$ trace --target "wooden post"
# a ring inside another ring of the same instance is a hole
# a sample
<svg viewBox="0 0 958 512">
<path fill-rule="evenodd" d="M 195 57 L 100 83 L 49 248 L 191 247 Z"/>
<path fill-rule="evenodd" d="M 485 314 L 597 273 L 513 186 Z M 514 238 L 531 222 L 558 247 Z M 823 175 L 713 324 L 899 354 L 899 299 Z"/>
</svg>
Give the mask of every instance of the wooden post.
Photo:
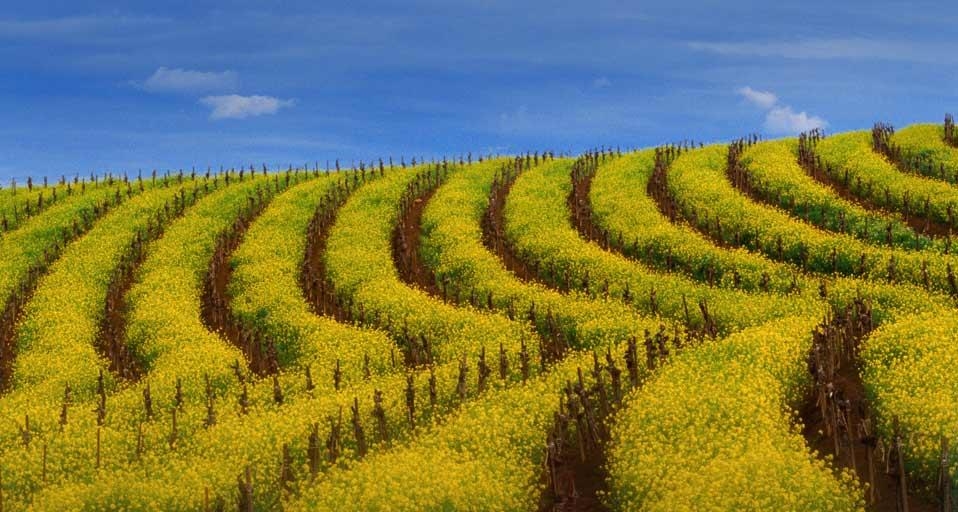
<svg viewBox="0 0 958 512">
<path fill-rule="evenodd" d="M 902 446 L 898 420 L 896 417 L 894 424 L 894 431 L 895 435 L 894 440 L 895 451 L 897 456 L 897 464 L 899 499 L 898 507 L 900 512 L 909 512 L 908 504 L 907 487 L 905 472 L 904 457 L 902 450 Z"/>
<path fill-rule="evenodd" d="M 940 510 L 943 512 L 952 512 L 952 501 L 951 492 L 952 484 L 949 469 L 949 445 L 947 437 L 942 436 L 941 443 L 940 469 L 939 482 L 939 487 L 941 502 Z"/>
</svg>

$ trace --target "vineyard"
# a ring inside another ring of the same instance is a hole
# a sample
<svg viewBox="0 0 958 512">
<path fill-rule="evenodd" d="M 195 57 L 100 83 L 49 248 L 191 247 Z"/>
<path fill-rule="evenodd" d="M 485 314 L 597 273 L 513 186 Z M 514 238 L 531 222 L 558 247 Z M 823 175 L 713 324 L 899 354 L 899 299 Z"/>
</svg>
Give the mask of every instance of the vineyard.
<svg viewBox="0 0 958 512">
<path fill-rule="evenodd" d="M 8 184 L 0 195 L 0 512 L 27 510 L 533 510 L 793 510 L 952 511 L 958 509 L 958 348 L 958 240 L 958 134 L 950 114 L 943 123 L 830 134 L 817 130 L 777 141 L 751 136 L 726 144 L 677 143 L 648 149 L 598 148 L 577 156 L 542 150 L 514 156 L 464 154 L 435 160 L 391 158 L 336 165 L 114 175 Z"/>
</svg>

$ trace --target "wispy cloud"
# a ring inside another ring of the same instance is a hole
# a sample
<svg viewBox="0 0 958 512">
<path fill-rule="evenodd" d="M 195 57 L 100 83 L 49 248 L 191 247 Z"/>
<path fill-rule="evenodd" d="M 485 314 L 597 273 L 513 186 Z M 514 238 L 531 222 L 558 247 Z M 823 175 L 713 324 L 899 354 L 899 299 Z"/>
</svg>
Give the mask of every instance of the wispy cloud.
<svg viewBox="0 0 958 512">
<path fill-rule="evenodd" d="M 932 44 L 916 42 L 857 38 L 835 38 L 831 39 L 810 39 L 794 41 L 758 41 L 724 42 L 693 41 L 685 43 L 690 49 L 728 56 L 765 57 L 775 57 L 791 59 L 821 60 L 836 59 L 861 59 L 930 62 L 935 62 L 945 59 L 951 62 L 955 61 L 954 53 L 956 49 L 954 45 Z"/>
<path fill-rule="evenodd" d="M 105 16 L 87 15 L 29 20 L 15 19 L 0 20 L 0 38 L 58 38 L 96 33 L 106 30 L 124 29 L 164 23 L 171 21 L 166 18 L 143 16 L 125 16 L 109 15 Z"/>
<path fill-rule="evenodd" d="M 295 104 L 295 100 L 284 100 L 273 97 L 256 95 L 250 96 L 231 95 L 208 96 L 200 99 L 200 103 L 212 109 L 210 119 L 243 119 L 249 117 L 274 114 L 282 108 L 290 107 Z"/>
<path fill-rule="evenodd" d="M 235 71 L 209 72 L 173 68 L 160 67 L 152 75 L 139 85 L 143 89 L 152 92 L 172 92 L 197 93 L 235 90 L 238 86 L 238 75 Z"/>
<path fill-rule="evenodd" d="M 828 123 L 819 116 L 810 115 L 804 111 L 796 113 L 790 106 L 780 104 L 777 95 L 769 91 L 760 91 L 747 86 L 738 89 L 736 92 L 752 104 L 767 112 L 763 126 L 766 132 L 777 135 L 792 135 L 818 128 L 824 128 Z"/>
<path fill-rule="evenodd" d="M 610 87 L 612 84 L 611 80 L 605 76 L 601 76 L 594 79 L 592 83 L 593 88 L 598 88 L 596 89 Z"/>
<path fill-rule="evenodd" d="M 587 102 L 564 98 L 565 103 L 560 100 L 555 104 L 522 104 L 510 111 L 500 112 L 494 120 L 494 130 L 499 134 L 511 136 L 556 137 L 560 138 L 576 136 L 584 130 L 592 137 L 604 136 L 642 129 L 648 129 L 648 123 L 636 107 L 623 105 L 619 103 Z"/>
<path fill-rule="evenodd" d="M 759 91 L 747 86 L 742 88 L 738 89 L 738 93 L 743 96 L 746 100 L 763 109 L 768 109 L 775 105 L 778 101 L 777 97 L 774 93 L 766 91 Z"/>
</svg>

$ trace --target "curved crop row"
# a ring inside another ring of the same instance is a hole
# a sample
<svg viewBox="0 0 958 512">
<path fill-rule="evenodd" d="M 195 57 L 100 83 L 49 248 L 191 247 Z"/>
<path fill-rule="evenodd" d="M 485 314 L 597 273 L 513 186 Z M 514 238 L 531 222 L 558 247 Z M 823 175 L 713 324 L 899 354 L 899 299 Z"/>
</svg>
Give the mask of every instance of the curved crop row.
<svg viewBox="0 0 958 512">
<path fill-rule="evenodd" d="M 869 394 L 878 407 L 881 437 L 887 440 L 892 416 L 906 429 L 910 470 L 931 474 L 938 444 L 915 440 L 951 429 L 949 384 L 932 387 L 952 362 L 951 300 L 933 291 L 958 292 L 950 256 L 934 241 L 925 252 L 876 247 L 848 235 L 821 232 L 775 209 L 753 204 L 727 183 L 721 147 L 684 152 L 674 165 L 681 187 L 700 179 L 708 204 L 684 210 L 693 227 L 671 223 L 645 191 L 657 166 L 652 150 L 600 161 L 598 154 L 528 166 L 504 195 L 503 160 L 380 169 L 374 181 L 349 173 L 321 177 L 300 172 L 235 180 L 193 204 L 149 248 L 127 300 L 125 331 L 132 354 L 147 371 L 138 383 L 83 374 L 85 391 L 65 398 L 60 388 L 35 406 L 0 404 L 0 497 L 5 510 L 344 510 L 526 510 L 547 507 L 551 491 L 563 502 L 558 486 L 591 471 L 594 460 L 575 466 L 584 443 L 593 443 L 596 456 L 612 428 L 615 453 L 610 462 L 612 494 L 578 489 L 622 509 L 863 509 L 862 490 L 852 475 L 816 458 L 799 434 L 792 408 L 808 395 L 810 333 L 829 307 L 863 303 L 887 324 L 868 361 Z M 583 170 L 595 171 L 592 198 L 605 242 L 579 233 Z M 483 247 L 484 216 L 497 232 L 504 203 L 505 237 L 528 269 Z M 418 257 L 407 268 L 409 235 L 422 210 Z M 716 339 L 694 348 L 677 342 L 698 332 Z M 447 286 L 471 299 L 459 306 L 444 301 Z M 675 337 L 648 336 L 663 323 L 675 328 Z M 550 335 L 572 348 L 548 354 Z M 253 345 L 268 353 L 268 370 L 257 363 Z M 927 376 L 899 369 L 914 359 Z M 789 247 L 769 236 L 790 229 Z M 638 389 L 621 403 L 625 379 Z M 647 362 L 635 351 L 645 333 Z M 786 142 L 774 154 L 794 153 Z M 908 327 L 935 319 L 933 328 Z M 421 284 L 435 273 L 436 287 Z M 548 285 L 522 279 L 530 274 Z"/>
<path fill-rule="evenodd" d="M 695 269 L 705 265 L 718 276 L 717 281 L 727 287 L 739 287 L 755 291 L 764 287 L 772 290 L 787 291 L 796 285 L 802 294 L 814 299 L 821 299 L 823 282 L 827 294 L 825 298 L 834 309 L 840 310 L 858 298 L 871 300 L 880 319 L 892 310 L 920 308 L 927 302 L 946 303 L 944 298 L 902 297 L 902 289 L 895 285 L 852 278 L 830 277 L 826 280 L 802 273 L 798 269 L 741 248 L 719 248 L 688 225 L 671 223 L 644 192 L 649 184 L 654 164 L 648 160 L 650 155 L 640 153 L 614 159 L 599 167 L 594 176 L 591 193 L 593 213 L 596 224 L 611 234 L 612 246 L 634 258 L 653 261 L 658 266 L 686 268 L 686 273 L 701 281 L 706 279 Z M 677 156 L 678 165 L 685 165 L 688 160 L 697 161 L 708 149 L 694 149 Z M 925 295 L 914 288 L 909 294 Z M 624 240 L 620 246 L 616 239 Z M 781 281 L 788 276 L 787 284 Z"/>
<path fill-rule="evenodd" d="M 198 317 L 191 323 L 186 315 L 193 310 L 188 297 L 174 295 L 190 288 L 186 279 L 172 278 L 171 274 L 206 269 L 203 250 L 214 243 L 218 227 L 231 225 L 236 216 L 249 206 L 252 194 L 271 185 L 267 178 L 248 179 L 214 192 L 187 210 L 186 215 L 172 224 L 161 239 L 150 246 L 148 258 L 141 269 L 139 287 L 155 286 L 153 293 L 167 292 L 164 301 L 151 303 L 158 308 L 143 312 L 143 304 L 131 297 L 127 332 L 131 334 L 146 321 L 153 321 L 152 328 L 164 327 L 163 344 L 152 344 L 151 358 L 141 361 L 151 370 L 143 383 L 132 386 L 117 386 L 105 371 L 106 382 L 98 383 L 95 369 L 80 382 L 75 378 L 67 381 L 75 390 L 81 383 L 80 393 L 72 392 L 69 399 L 62 398 L 62 386 L 49 390 L 52 396 L 44 398 L 32 392 L 22 394 L 29 403 L 8 409 L 21 432 L 24 442 L 15 448 L 27 459 L 31 451 L 30 438 L 44 441 L 45 474 L 39 474 L 37 466 L 23 465 L 7 478 L 18 482 L 17 489 L 27 494 L 49 483 L 92 478 L 98 469 L 128 463 L 142 456 L 147 447 L 163 446 L 170 435 L 169 426 L 152 421 L 178 401 L 179 420 L 174 419 L 174 437 L 185 438 L 203 426 L 208 409 L 184 407 L 186 402 L 202 394 L 204 371 L 212 367 L 231 376 L 236 371 L 231 366 L 243 359 L 232 357 L 216 366 L 196 368 L 195 361 L 187 360 L 205 336 L 215 336 L 206 331 Z M 102 312 L 102 301 L 87 301 L 80 303 Z M 210 347 L 208 343 L 199 359 L 209 363 Z M 105 220 L 96 227 L 116 228 Z M 231 180 L 226 177 L 214 180 L 213 185 Z M 167 351 L 175 340 L 182 344 Z M 103 244 L 94 246 L 102 256 Z M 143 357 L 143 350 L 135 350 L 136 357 Z M 113 236 L 120 236 L 122 231 L 113 229 Z M 92 396 L 99 396 L 98 405 L 93 403 Z M 34 441 L 32 451 L 36 451 L 38 441 Z M 202 271 L 196 279 L 202 284 Z M 197 291 L 195 310 L 199 309 Z M 87 405 L 92 413 L 83 413 Z M 154 206 L 163 211 L 162 203 Z M 9 450 L 4 456 L 14 456 Z M 192 330 L 198 324 L 201 330 Z"/>
<path fill-rule="evenodd" d="M 533 308 L 539 312 L 550 312 L 572 345 L 581 348 L 642 336 L 644 330 L 656 330 L 658 322 L 641 318 L 634 309 L 616 300 L 593 299 L 577 292 L 563 294 L 536 283 L 523 282 L 503 266 L 496 256 L 483 246 L 481 222 L 487 210 L 493 185 L 504 164 L 498 161 L 490 161 L 468 167 L 454 174 L 435 192 L 425 209 L 422 219 L 422 259 L 434 273 L 438 281 L 446 281 L 464 289 L 471 289 L 481 297 L 480 302 L 491 302 L 493 308 L 523 313 Z"/>
<path fill-rule="evenodd" d="M 27 400 L 35 406 L 43 403 L 56 402 L 68 384 L 73 395 L 81 401 L 93 396 L 99 372 L 107 370 L 108 379 L 107 386 L 112 386 L 108 368 L 95 345 L 106 295 L 113 271 L 136 236 L 153 222 L 162 222 L 164 210 L 185 205 L 186 197 L 184 187 L 169 186 L 144 193 L 123 203 L 100 221 L 84 236 L 67 247 L 62 256 L 51 268 L 49 274 L 41 280 L 33 297 L 25 308 L 24 317 L 18 327 L 18 354 L 12 376 L 12 395 L 5 398 L 6 405 L 25 404 Z"/>
<path fill-rule="evenodd" d="M 231 477 L 224 478 L 224 467 L 229 467 L 229 463 L 247 455 L 254 457 L 251 461 L 259 463 L 258 475 L 267 461 L 271 468 L 281 439 L 286 442 L 299 443 L 305 440 L 310 422 L 320 418 L 333 417 L 337 407 L 341 410 L 351 405 L 348 399 L 353 391 L 348 390 L 333 396 L 335 400 L 314 400 L 307 398 L 313 394 L 300 392 L 291 397 L 290 405 L 284 405 L 275 412 L 259 407 L 250 410 L 249 415 L 238 419 L 227 417 L 206 433 L 196 432 L 184 438 L 184 447 L 178 448 L 177 454 L 188 452 L 195 455 L 176 459 L 182 461 L 183 466 L 174 465 L 174 467 L 192 467 L 191 474 L 201 473 L 198 477 L 218 495 L 229 489 Z M 402 416 L 396 412 L 404 402 L 401 376 L 376 378 L 371 383 L 361 385 L 363 398 L 368 402 L 372 383 L 387 387 L 379 388 L 384 394 L 384 415 L 387 410 L 392 420 L 402 424 Z M 420 397 L 429 397 L 438 385 L 453 389 L 452 382 L 463 393 L 467 393 L 472 383 L 459 382 L 457 362 L 437 368 L 435 380 L 420 372 L 416 379 Z M 202 494 L 200 487 L 171 489 L 164 483 L 172 480 L 152 479 L 137 485 L 140 489 L 147 487 L 153 489 L 143 495 L 161 499 L 168 503 L 194 502 Z M 222 441 L 231 431 L 236 439 L 237 428 L 249 434 L 269 431 L 271 441 L 266 441 L 259 435 L 244 437 L 250 441 L 246 452 L 230 451 L 228 456 L 215 448 L 215 443 L 205 444 L 201 440 L 214 438 Z M 122 487 L 106 486 L 114 490 L 103 491 L 103 485 L 93 485 L 97 496 L 113 496 L 118 502 L 129 501 L 137 502 L 137 497 L 126 495 Z M 293 428 L 276 431 L 276 425 L 266 419 L 276 418 L 279 413 L 304 419 L 298 424 L 291 422 L 289 426 Z M 521 358 L 522 354 L 502 352 L 507 363 L 512 360 L 513 368 Z M 208 451 L 225 455 L 213 460 L 208 460 L 202 455 Z M 320 409 L 323 413 L 295 415 L 297 409 L 301 411 Z M 273 491 L 267 495 L 274 499 L 282 485 L 269 485 Z M 368 416 L 364 413 L 362 418 L 370 432 Z M 428 407 L 420 405 L 423 410 L 432 410 L 432 405 Z M 150 445 L 158 444 L 156 439 L 150 439 Z M 66 499 L 58 493 L 52 493 L 60 497 L 53 500 Z M 88 484 L 80 484 L 79 488 L 88 488 Z M 129 479 L 121 477 L 121 481 L 129 483 Z M 175 473 L 165 473 L 172 479 Z M 231 404 L 219 405 L 229 409 Z M 493 357 L 491 351 L 489 361 L 490 365 Z M 251 386 L 249 390 L 254 391 L 257 386 Z M 197 444 L 206 448 L 194 448 Z M 294 435 L 295 430 L 303 435 Z M 297 460 L 304 460 L 298 455 Z M 86 499 L 93 499 L 89 494 Z M 476 387 L 483 386 L 477 382 Z"/>
<path fill-rule="evenodd" d="M 642 265 L 618 255 L 604 251 L 596 245 L 582 240 L 570 223 L 566 201 L 571 191 L 570 171 L 573 163 L 567 159 L 542 165 L 525 172 L 517 178 L 507 199 L 505 214 L 507 239 L 520 257 L 538 266 L 541 275 L 560 283 L 567 278 L 576 283 L 587 281 L 589 291 L 598 291 L 608 286 L 609 295 L 620 297 L 628 290 L 634 304 L 646 311 L 675 319 L 684 319 L 693 326 L 700 328 L 706 323 L 712 323 L 719 333 L 730 333 L 751 325 L 761 324 L 770 319 L 799 313 L 814 314 L 824 311 L 824 305 L 805 295 L 788 298 L 778 295 L 759 296 L 741 291 L 705 287 L 679 275 L 652 272 Z M 708 312 L 709 318 L 705 318 L 702 308 Z"/>
<path fill-rule="evenodd" d="M 814 319 L 788 318 L 741 332 L 683 353 L 630 397 L 613 430 L 613 447 L 610 465 L 612 498 L 619 509 L 631 510 L 864 510 L 864 499 L 854 476 L 846 471 L 836 478 L 831 467 L 810 452 L 802 437 L 792 426 L 793 416 L 790 408 L 799 404 L 810 381 L 806 364 Z"/>
<path fill-rule="evenodd" d="M 596 384 L 593 373 L 581 371 L 592 366 L 592 355 L 578 353 L 569 356 L 551 371 L 534 380 L 509 388 L 495 390 L 482 398 L 466 405 L 459 411 L 405 445 L 374 453 L 362 461 L 331 470 L 289 506 L 291 510 L 536 510 L 545 484 L 542 479 L 546 458 L 546 434 L 553 423 L 563 397 L 563 386 L 581 377 L 586 389 Z M 610 352 L 618 358 L 622 355 L 621 345 Z"/>
<path fill-rule="evenodd" d="M 105 187 L 110 188 L 119 182 L 110 176 L 90 183 L 84 181 L 75 183 L 63 182 L 48 186 L 36 186 L 31 184 L 26 187 L 12 187 L 0 190 L 0 234 L 14 230 L 26 220 L 40 213 L 63 199 Z"/>
<path fill-rule="evenodd" d="M 816 155 L 820 157 L 833 179 L 841 181 L 856 195 L 865 199 L 878 206 L 907 215 L 919 215 L 953 228 L 958 227 L 958 189 L 945 182 L 901 172 L 883 156 L 873 151 L 870 132 L 858 131 L 829 136 L 818 141 L 814 148 Z"/>
<path fill-rule="evenodd" d="M 39 215 L 32 218 L 18 229 L 0 237 L 0 254 L 4 254 L 0 261 L 0 302 L 5 304 L 31 271 L 52 262 L 53 255 L 59 252 L 66 243 L 90 225 L 98 213 L 106 210 L 108 205 L 125 198 L 120 186 L 97 189 L 87 194 L 74 195 Z"/>
<path fill-rule="evenodd" d="M 154 244 L 139 272 L 137 282 L 128 293 L 127 345 L 134 357 L 141 361 L 151 386 L 159 395 L 172 397 L 177 378 L 181 379 L 184 395 L 201 396 L 204 387 L 203 375 L 208 375 L 215 389 L 228 389 L 226 382 L 235 380 L 232 364 L 244 361 L 243 355 L 217 334 L 208 331 L 201 319 L 200 300 L 204 280 L 218 235 L 230 229 L 236 220 L 284 186 L 277 175 L 252 177 L 214 193 L 191 209 Z"/>
<path fill-rule="evenodd" d="M 878 329 L 870 337 L 862 350 L 863 378 L 878 420 L 878 431 L 883 439 L 893 439 L 896 433 L 902 436 L 907 471 L 925 482 L 935 482 L 939 477 L 941 442 L 944 437 L 952 447 L 958 442 L 958 385 L 952 375 L 958 360 L 958 320 L 954 315 L 922 314 L 907 317 Z M 953 482 L 958 482 L 958 463 L 953 455 L 948 461 L 949 471 Z M 895 432 L 896 419 L 900 430 Z"/>
<path fill-rule="evenodd" d="M 716 246 L 686 225 L 672 222 L 660 212 L 654 201 L 647 193 L 655 167 L 655 150 L 645 150 L 609 160 L 599 165 L 592 179 L 589 197 L 593 222 L 600 228 L 610 233 L 611 240 L 623 239 L 623 252 L 633 258 L 640 259 L 661 269 L 679 269 L 700 281 L 706 280 L 707 268 L 716 271 L 715 281 L 725 287 L 738 287 L 752 291 L 763 289 L 788 292 L 800 271 L 791 265 L 779 264 L 740 248 L 723 249 Z"/>
<path fill-rule="evenodd" d="M 49 492 L 40 501 L 68 507 L 105 501 L 135 505 L 146 500 L 172 508 L 195 506 L 203 496 L 203 488 L 211 489 L 215 496 L 227 496 L 230 488 L 235 486 L 230 468 L 236 471 L 245 464 L 251 465 L 258 483 L 256 503 L 275 505 L 275 500 L 284 495 L 283 482 L 278 482 L 276 476 L 282 473 L 277 455 L 284 444 L 288 447 L 291 459 L 287 468 L 301 476 L 311 468 L 306 442 L 313 422 L 327 418 L 332 422 L 338 411 L 349 410 L 357 398 L 364 404 L 359 417 L 365 436 L 372 442 L 377 428 L 375 408 L 369 415 L 369 399 L 378 390 L 382 392 L 382 416 L 388 423 L 389 437 L 395 441 L 403 440 L 411 429 L 408 423 L 408 389 L 414 389 L 415 425 L 425 425 L 440 418 L 443 410 L 486 387 L 494 387 L 499 382 L 516 381 L 518 374 L 527 372 L 529 354 L 503 352 L 479 361 L 477 368 L 468 370 L 468 381 L 463 380 L 458 361 L 443 365 L 433 371 L 414 374 L 412 388 L 403 386 L 404 377 L 400 375 L 377 377 L 365 383 L 358 383 L 335 394 L 296 393 L 291 402 L 280 407 L 259 407 L 239 418 L 226 418 L 206 432 L 199 432 L 188 438 L 175 454 L 165 453 L 162 473 L 150 467 L 119 471 L 104 481 L 80 484 Z M 353 458 L 360 449 L 355 442 L 344 441 L 339 457 L 347 460 Z M 329 439 L 334 424 L 321 421 L 316 425 L 318 439 Z M 438 389 L 438 403 L 432 403 L 431 395 Z M 499 379 L 482 375 L 486 372 L 498 373 Z M 279 202 L 277 212 L 287 211 Z M 499 373 L 491 369 L 499 365 Z M 291 487 L 299 484 L 287 482 Z"/>
<path fill-rule="evenodd" d="M 797 142 L 793 138 L 753 144 L 744 151 L 741 162 L 748 176 L 751 189 L 765 199 L 823 229 L 833 232 L 849 234 L 867 243 L 877 244 L 890 244 L 905 249 L 914 249 L 917 242 L 919 248 L 936 247 L 936 242 L 927 236 L 919 235 L 904 222 L 898 214 L 870 211 L 841 197 L 831 189 L 806 174 L 797 161 Z"/>
<path fill-rule="evenodd" d="M 264 334 L 276 344 L 282 368 L 292 365 L 312 366 L 318 375 L 333 375 L 338 367 L 345 382 L 357 380 L 367 364 L 375 369 L 387 366 L 396 344 L 381 332 L 355 328 L 312 313 L 302 294 L 298 281 L 306 248 L 307 229 L 316 210 L 339 184 L 338 175 L 327 176 L 294 187 L 274 199 L 268 208 L 249 229 L 242 244 L 234 254 L 231 263 L 234 269 L 230 284 L 231 306 L 235 315 Z M 322 385 L 333 381 L 323 378 Z"/>
<path fill-rule="evenodd" d="M 753 203 L 734 189 L 723 174 L 728 152 L 724 146 L 709 146 L 699 151 L 691 152 L 674 162 L 669 171 L 668 186 L 679 210 L 694 225 L 729 244 L 740 244 L 780 261 L 791 261 L 801 264 L 805 269 L 826 274 L 852 275 L 880 282 L 909 283 L 929 289 L 958 294 L 958 286 L 952 284 L 955 276 L 948 270 L 954 257 L 928 252 L 918 252 L 876 247 L 863 243 L 849 235 L 827 233 L 791 217 L 784 211 L 765 205 Z M 929 297 L 916 289 L 909 293 L 898 292 L 885 296 L 887 300 L 898 303 L 896 307 L 921 308 Z M 936 302 L 943 303 L 945 299 L 939 298 Z"/>
<path fill-rule="evenodd" d="M 308 435 L 311 423 L 324 418 L 335 418 L 337 409 L 348 411 L 353 399 L 360 398 L 365 404 L 359 417 L 369 438 L 373 440 L 375 409 L 371 415 L 368 411 L 370 398 L 376 388 L 382 392 L 382 412 L 390 419 L 388 431 L 409 431 L 395 426 L 404 423 L 402 412 L 407 397 L 402 376 L 379 377 L 334 395 L 314 393 L 298 384 L 282 384 L 281 388 L 287 391 L 296 386 L 296 392 L 286 396 L 282 404 L 250 406 L 247 414 L 219 416 L 214 427 L 204 430 L 203 410 L 187 409 L 179 415 L 179 435 L 175 452 L 164 448 L 165 436 L 169 436 L 169 426 L 151 422 L 143 430 L 144 443 L 155 449 L 144 456 L 162 458 L 164 467 L 169 466 L 172 470 L 159 473 L 151 466 L 128 468 L 120 461 L 114 477 L 107 481 L 82 481 L 68 487 L 69 493 L 50 490 L 51 503 L 97 502 L 102 499 L 140 504 L 143 499 L 155 500 L 176 507 L 202 499 L 204 488 L 212 490 L 215 496 L 232 498 L 230 490 L 236 486 L 229 468 L 238 471 L 242 464 L 254 465 L 254 472 L 267 482 L 267 492 L 260 495 L 258 503 L 269 503 L 279 497 L 286 485 L 273 479 L 280 471 L 274 471 L 280 447 L 288 443 L 295 458 L 290 464 L 301 469 L 306 458 L 301 448 Z M 447 398 L 434 406 L 429 398 L 437 387 L 456 392 L 455 398 L 468 395 L 471 389 L 482 387 L 482 377 L 474 384 L 460 381 L 458 363 L 451 363 L 437 368 L 434 381 L 423 371 L 415 377 L 418 401 L 416 410 L 431 412 L 417 421 L 428 421 L 435 406 L 453 401 Z M 216 405 L 219 411 L 241 408 L 233 391 L 217 394 Z M 500 358 L 513 368 L 509 375 L 514 375 L 522 354 L 512 351 L 500 353 Z M 253 396 L 269 390 L 269 386 L 256 383 L 248 387 L 250 401 L 259 404 L 264 401 Z M 317 426 L 323 438 L 329 434 L 333 425 L 321 420 Z M 277 420 L 280 416 L 300 419 L 283 423 Z M 491 352 L 486 364 L 492 366 L 495 352 Z M 142 495 L 129 493 L 130 488 L 141 489 Z M 190 468 L 187 479 L 180 468 Z M 130 446 L 131 439 L 118 441 Z M 147 471 L 150 476 L 145 478 L 140 471 Z M 246 446 L 241 450 L 233 449 L 239 445 Z"/>
<path fill-rule="evenodd" d="M 279 404 L 251 406 L 247 414 L 222 414 L 214 427 L 185 436 L 173 450 L 166 447 L 166 438 L 146 439 L 147 445 L 160 447 L 154 452 L 146 452 L 140 461 L 118 461 L 109 472 L 101 472 L 95 477 L 52 486 L 32 499 L 39 508 L 68 510 L 105 508 L 195 510 L 215 502 L 235 503 L 241 500 L 237 487 L 237 477 L 248 467 L 255 486 L 252 501 L 256 509 L 276 509 L 281 501 L 307 490 L 322 474 L 355 464 L 357 460 L 411 443 L 419 432 L 455 417 L 454 408 L 485 392 L 498 397 L 497 390 L 514 386 L 524 378 L 518 364 L 510 363 L 504 380 L 497 370 L 481 385 L 477 363 L 469 362 L 463 380 L 459 361 L 405 375 L 397 373 L 374 376 L 336 391 L 298 390 Z M 216 404 L 220 411 L 235 411 L 236 404 L 223 403 L 231 397 L 223 396 Z M 509 354 L 510 362 L 520 358 L 518 354 Z M 410 420 L 410 396 L 413 408 Z M 537 364 L 530 375 L 533 379 Z"/>
<path fill-rule="evenodd" d="M 958 149 L 946 142 L 943 125 L 933 124 L 914 124 L 895 131 L 889 141 L 900 150 L 903 158 L 910 163 L 909 168 L 927 177 L 954 184 L 958 183 Z"/>
<path fill-rule="evenodd" d="M 454 360 L 463 355 L 477 355 L 483 350 L 493 354 L 501 347 L 514 354 L 524 342 L 535 348 L 534 337 L 526 325 L 511 321 L 502 316 L 452 306 L 402 282 L 392 259 L 391 238 L 399 217 L 401 200 L 408 187 L 426 173 L 436 179 L 441 172 L 460 172 L 456 165 L 447 171 L 436 164 L 386 173 L 385 177 L 369 183 L 357 190 L 342 208 L 328 239 L 325 260 L 328 277 L 340 297 L 347 298 L 356 308 L 363 310 L 360 315 L 384 328 L 410 347 L 414 342 L 441 363 Z"/>
<path fill-rule="evenodd" d="M 12 391 L 0 399 L 3 421 L 1 431 L 3 457 L 12 460 L 23 460 L 22 450 L 35 438 L 57 448 L 57 466 L 51 466 L 50 473 L 71 472 L 90 458 L 74 458 L 78 442 L 82 451 L 91 439 L 82 439 L 76 432 L 95 433 L 95 429 L 83 428 L 83 424 L 103 423 L 105 408 L 94 406 L 94 396 L 103 397 L 118 384 L 107 360 L 96 349 L 107 294 L 115 269 L 125 257 L 133 241 L 183 208 L 193 195 L 185 192 L 192 185 L 174 186 L 167 181 L 166 186 L 145 192 L 124 202 L 101 220 L 85 235 L 67 247 L 63 255 L 40 282 L 37 291 L 26 307 L 24 317 L 18 328 L 18 355 L 14 366 Z M 19 493 L 29 493 L 38 477 L 34 469 L 25 465 L 19 465 L 4 475 Z M 70 408 L 76 403 L 89 405 L 89 416 Z M 21 438 L 22 446 L 13 440 Z"/>
</svg>

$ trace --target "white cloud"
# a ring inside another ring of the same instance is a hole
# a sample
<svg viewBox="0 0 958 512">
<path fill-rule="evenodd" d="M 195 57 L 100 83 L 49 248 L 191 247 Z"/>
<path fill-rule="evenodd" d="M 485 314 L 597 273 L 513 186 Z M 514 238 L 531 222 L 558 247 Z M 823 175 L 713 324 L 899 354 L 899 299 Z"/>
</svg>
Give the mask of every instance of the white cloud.
<svg viewBox="0 0 958 512">
<path fill-rule="evenodd" d="M 762 91 L 746 86 L 735 91 L 742 96 L 752 104 L 766 111 L 764 129 L 767 133 L 777 135 L 794 135 L 806 131 L 826 127 L 828 123 L 821 117 L 810 115 L 804 111 L 796 113 L 791 106 L 780 104 L 777 95 L 769 91 Z"/>
<path fill-rule="evenodd" d="M 176 68 L 172 69 L 164 67 L 160 67 L 146 80 L 140 85 L 143 89 L 153 92 L 202 92 L 227 91 L 236 89 L 238 85 L 238 75 L 235 71 L 207 72 Z"/>
<path fill-rule="evenodd" d="M 827 122 L 823 119 L 817 116 L 811 116 L 804 112 L 795 113 L 790 106 L 776 106 L 767 112 L 764 126 L 765 130 L 772 134 L 787 134 L 792 135 L 811 130 L 827 126 Z"/>
<path fill-rule="evenodd" d="M 273 97 L 256 95 L 250 96 L 233 95 L 208 96 L 200 99 L 200 103 L 212 109 L 210 119 L 238 119 L 276 113 L 281 108 L 294 106 L 295 100 L 284 100 Z"/>
<path fill-rule="evenodd" d="M 613 84 L 606 76 L 602 76 L 594 79 L 591 85 L 595 88 L 604 88 L 609 87 Z"/>
<path fill-rule="evenodd" d="M 750 102 L 763 109 L 768 109 L 774 106 L 778 102 L 778 98 L 774 93 L 766 91 L 759 91 L 747 86 L 737 90 L 737 92 Z"/>
</svg>

